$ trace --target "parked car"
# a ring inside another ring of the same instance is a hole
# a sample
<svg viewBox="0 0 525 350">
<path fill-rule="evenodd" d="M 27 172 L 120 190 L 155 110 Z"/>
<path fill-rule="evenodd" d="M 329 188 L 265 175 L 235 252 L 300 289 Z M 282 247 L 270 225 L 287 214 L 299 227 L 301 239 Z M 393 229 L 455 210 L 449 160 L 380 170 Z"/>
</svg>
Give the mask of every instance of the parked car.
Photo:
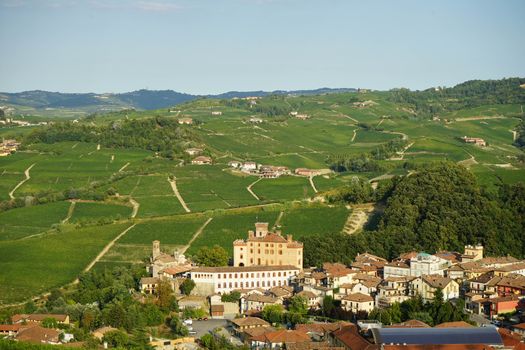
<svg viewBox="0 0 525 350">
<path fill-rule="evenodd" d="M 193 324 L 193 320 L 191 319 L 187 319 L 182 322 L 186 325 L 191 325 Z"/>
</svg>

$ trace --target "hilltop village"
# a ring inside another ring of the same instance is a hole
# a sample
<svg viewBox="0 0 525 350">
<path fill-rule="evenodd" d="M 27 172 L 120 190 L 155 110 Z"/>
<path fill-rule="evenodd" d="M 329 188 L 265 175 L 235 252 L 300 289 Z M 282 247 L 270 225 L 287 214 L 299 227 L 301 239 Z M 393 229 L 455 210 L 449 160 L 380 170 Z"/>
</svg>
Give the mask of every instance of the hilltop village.
<svg viewBox="0 0 525 350">
<path fill-rule="evenodd" d="M 134 297 L 145 302 L 151 298 L 161 298 L 167 286 L 176 297 L 181 316 L 186 317 L 181 326 L 187 330 L 175 339 L 150 337 L 150 345 L 158 349 L 199 349 L 197 338 L 209 334 L 228 345 L 253 349 L 345 349 L 354 350 L 377 349 L 403 350 L 410 343 L 410 349 L 425 349 L 432 344 L 455 344 L 455 349 L 521 349 L 525 346 L 522 340 L 525 329 L 521 314 L 525 292 L 525 263 L 510 256 L 485 258 L 483 245 L 467 245 L 462 253 L 443 251 L 432 254 L 421 252 L 408 252 L 391 261 L 368 253 L 358 254 L 350 266 L 327 262 L 317 267 L 303 268 L 303 244 L 277 229 L 272 230 L 266 222 L 258 222 L 245 238 L 233 241 L 233 260 L 230 266 L 199 266 L 177 251 L 172 254 L 162 252 L 160 240 L 152 242 L 152 252 L 147 268 L 148 276 L 140 278 L 139 291 Z M 62 330 L 72 325 L 68 314 L 17 314 L 12 316 L 10 324 L 0 325 L 1 334 L 20 341 L 55 344 L 74 343 L 74 335 Z M 400 305 L 455 307 L 460 316 L 440 315 L 441 319 L 425 319 L 422 312 L 409 313 L 410 319 L 395 318 L 390 310 L 399 309 Z M 92 336 L 106 346 L 116 328 L 106 325 L 93 331 Z M 514 314 L 511 319 L 500 317 L 506 314 Z M 414 340 L 424 334 L 424 340 Z M 458 332 L 469 337 L 458 336 Z"/>
</svg>

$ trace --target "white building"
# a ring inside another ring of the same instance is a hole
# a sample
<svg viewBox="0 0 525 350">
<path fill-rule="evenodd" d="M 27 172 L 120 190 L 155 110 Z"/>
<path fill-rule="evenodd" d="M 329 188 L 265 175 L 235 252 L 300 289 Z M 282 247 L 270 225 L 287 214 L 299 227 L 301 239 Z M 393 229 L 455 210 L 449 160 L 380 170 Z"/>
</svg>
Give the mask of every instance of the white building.
<svg viewBox="0 0 525 350">
<path fill-rule="evenodd" d="M 300 268 L 289 265 L 284 265 L 282 266 L 246 266 L 204 267 L 200 267 L 192 270 L 190 274 L 191 278 L 196 284 L 196 293 L 205 295 L 229 293 L 236 289 L 240 289 L 261 288 L 267 290 L 273 287 L 290 285 L 291 279 L 300 272 Z"/>
<path fill-rule="evenodd" d="M 410 259 L 410 276 L 418 277 L 424 275 L 439 275 L 444 276 L 444 271 L 449 267 L 450 263 L 449 261 L 436 256 L 425 253 L 419 253 L 417 256 Z"/>
</svg>

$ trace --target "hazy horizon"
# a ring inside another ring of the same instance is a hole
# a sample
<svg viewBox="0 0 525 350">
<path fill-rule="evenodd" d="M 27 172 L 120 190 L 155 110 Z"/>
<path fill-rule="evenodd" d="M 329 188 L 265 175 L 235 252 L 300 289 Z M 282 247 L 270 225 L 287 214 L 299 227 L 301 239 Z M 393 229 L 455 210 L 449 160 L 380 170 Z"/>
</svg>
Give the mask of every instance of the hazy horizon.
<svg viewBox="0 0 525 350">
<path fill-rule="evenodd" d="M 0 42 L 4 49 L 0 63 L 0 92 L 39 90 L 75 93 L 120 93 L 143 89 L 168 90 L 197 95 L 217 94 L 232 91 L 305 90 L 323 88 L 367 88 L 381 90 L 403 87 L 419 90 L 437 86 L 452 86 L 468 80 L 525 76 L 525 49 L 521 32 L 524 25 L 525 2 L 517 0 L 501 1 L 463 1 L 422 2 L 413 0 L 360 2 L 352 1 L 242 0 L 213 1 L 167 0 L 149 1 L 127 0 L 48 0 L 0 0 Z"/>
</svg>

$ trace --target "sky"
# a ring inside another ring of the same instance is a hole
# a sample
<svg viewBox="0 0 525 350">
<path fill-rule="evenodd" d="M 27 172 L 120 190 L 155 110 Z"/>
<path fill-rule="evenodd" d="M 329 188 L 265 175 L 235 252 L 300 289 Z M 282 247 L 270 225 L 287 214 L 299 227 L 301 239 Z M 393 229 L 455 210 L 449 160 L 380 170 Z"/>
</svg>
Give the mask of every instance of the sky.
<svg viewBox="0 0 525 350">
<path fill-rule="evenodd" d="M 65 92 L 124 92 L 142 89 L 160 90 L 168 89 L 195 94 L 211 94 L 229 91 L 313 89 L 323 87 L 344 87 L 386 89 L 401 87 L 420 89 L 436 86 L 451 86 L 467 80 L 525 76 L 525 1 L 521 0 L 366 0 L 142 0 L 0 0 L 0 92 L 16 92 L 35 89 Z"/>
</svg>

